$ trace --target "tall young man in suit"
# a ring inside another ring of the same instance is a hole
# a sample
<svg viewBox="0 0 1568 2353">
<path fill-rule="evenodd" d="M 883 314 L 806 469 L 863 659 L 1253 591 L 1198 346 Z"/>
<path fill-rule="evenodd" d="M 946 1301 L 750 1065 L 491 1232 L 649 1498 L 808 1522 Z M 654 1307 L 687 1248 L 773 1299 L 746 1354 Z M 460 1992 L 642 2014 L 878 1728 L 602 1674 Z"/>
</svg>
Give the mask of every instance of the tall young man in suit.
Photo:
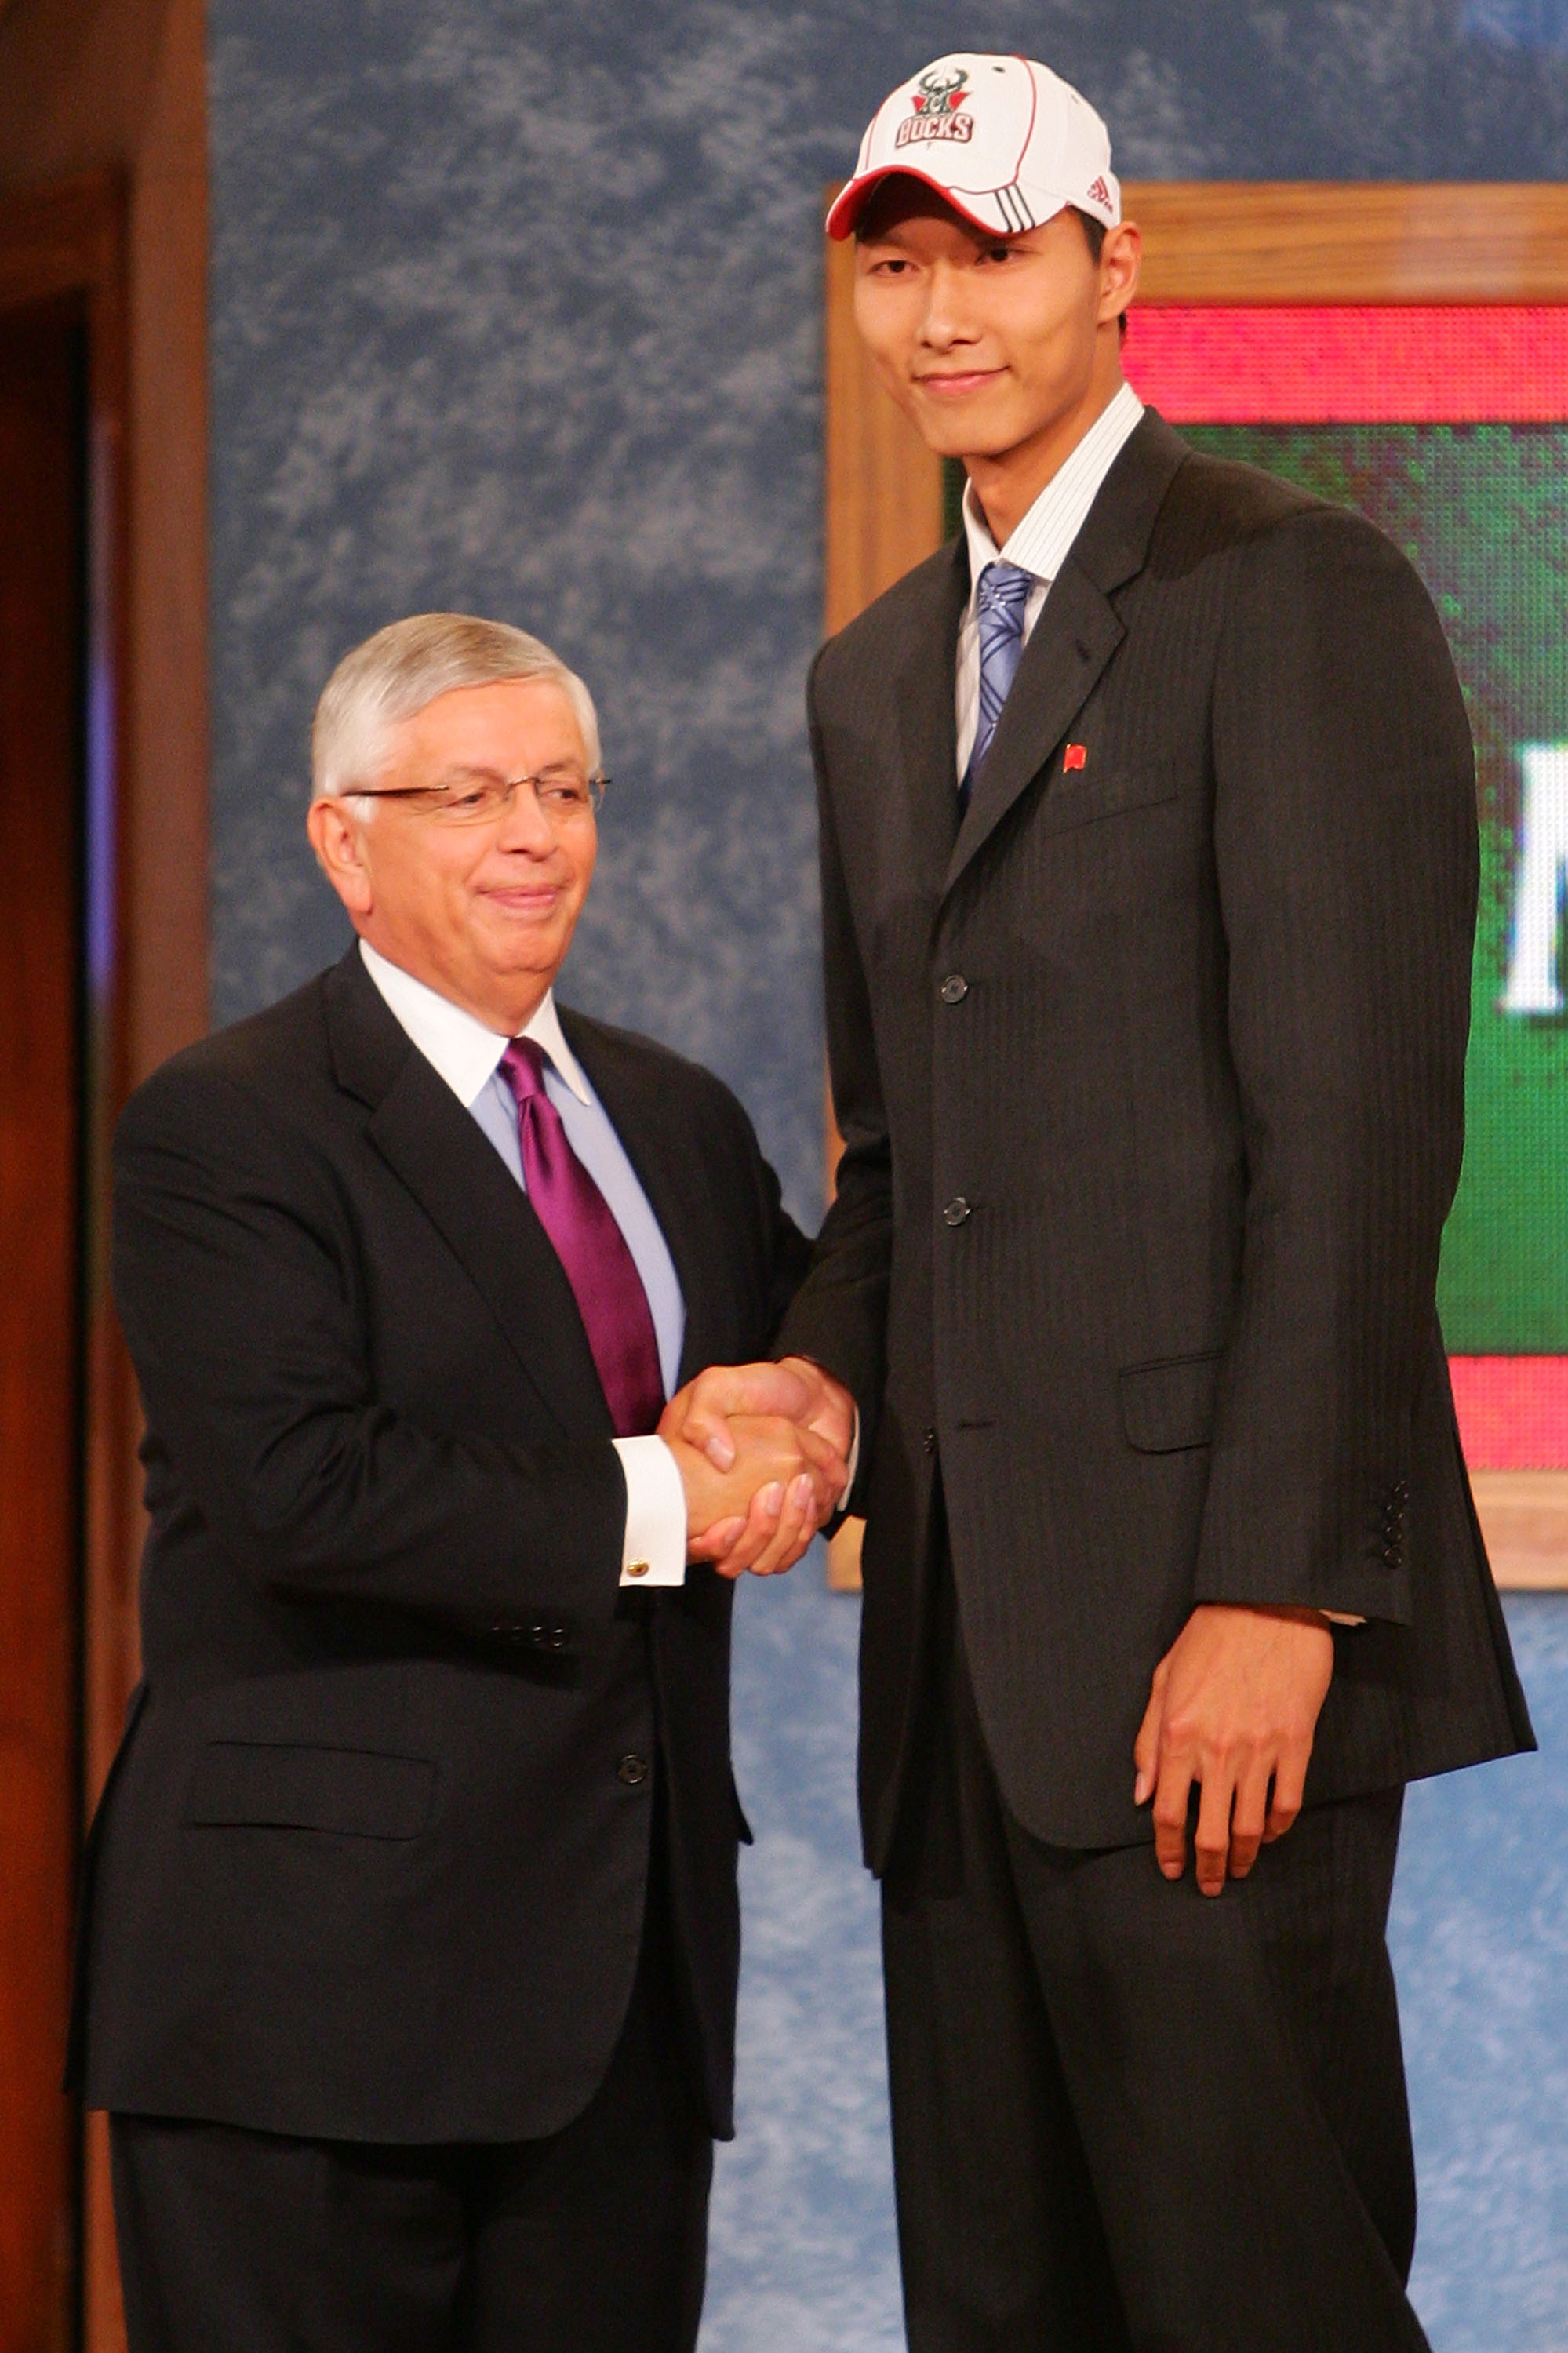
<svg viewBox="0 0 1568 2353">
<path fill-rule="evenodd" d="M 1471 746 L 1459 688 L 1431 604 L 1404 557 L 1360 519 L 1189 449 L 1122 380 L 1119 332 L 1139 266 L 1098 116 L 1044 68 L 1016 58 L 944 58 L 885 101 L 828 226 L 857 238 L 856 316 L 883 381 L 934 448 L 967 467 L 963 531 L 823 649 L 810 691 L 820 791 L 829 1046 L 844 1153 L 837 1198 L 771 1367 L 706 1376 L 671 1419 L 727 1461 L 729 1409 L 808 1414 L 845 1446 L 859 1409 L 865 1537 L 861 1789 L 867 1858 L 883 1877 L 889 2052 L 902 2258 L 913 2353 L 1305 2353 L 1423 2346 L 1405 2293 L 1415 2213 L 1399 2037 L 1384 1930 L 1404 1780 L 1529 1746 L 1530 1731 L 1467 1493 L 1434 1298 L 1440 1234 L 1459 1170 L 1477 844 Z"/>
<path fill-rule="evenodd" d="M 282 1003 L 175 1059 L 135 1096 L 116 1139 L 115 1287 L 147 1414 L 143 1684 L 93 1837 L 79 1997 L 88 2103 L 111 2110 L 115 2200 L 132 2353 L 691 2353 L 701 2304 L 712 2137 L 730 2132 L 740 1817 L 727 1748 L 730 1584 L 706 1564 L 744 1525 L 759 1568 L 789 1565 L 844 1482 L 832 1449 L 779 1419 L 752 1421 L 728 1473 L 656 1426 L 668 1391 L 707 1362 L 766 1345 L 807 1254 L 738 1103 L 712 1077 L 656 1045 L 557 1008 L 552 991 L 594 871 L 600 778 L 595 713 L 583 684 L 533 638 L 488 622 L 435 614 L 388 628 L 340 664 L 317 712 L 311 839 L 360 936 L 342 963 Z"/>
</svg>

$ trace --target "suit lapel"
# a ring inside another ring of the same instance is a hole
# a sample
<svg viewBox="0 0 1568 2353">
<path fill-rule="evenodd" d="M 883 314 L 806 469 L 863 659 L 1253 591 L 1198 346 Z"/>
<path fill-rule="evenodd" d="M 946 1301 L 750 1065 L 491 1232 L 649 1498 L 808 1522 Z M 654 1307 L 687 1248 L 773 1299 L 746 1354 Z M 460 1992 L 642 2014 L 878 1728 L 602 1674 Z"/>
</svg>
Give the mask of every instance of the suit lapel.
<svg viewBox="0 0 1568 2353">
<path fill-rule="evenodd" d="M 898 751 L 906 786 L 912 866 L 916 880 L 935 896 L 952 856 L 960 814 L 957 788 L 954 677 L 959 628 L 969 590 L 967 544 L 961 533 L 931 566 L 925 614 L 914 614 L 895 683 Z"/>
<path fill-rule="evenodd" d="M 1066 733 L 1127 632 L 1111 596 L 1144 566 L 1156 517 L 1174 474 L 1188 454 L 1185 444 L 1150 409 L 1118 456 L 1052 588 L 1020 664 L 947 867 L 942 894 L 949 892 Z"/>
<path fill-rule="evenodd" d="M 367 1133 L 375 1148 L 428 1215 L 484 1301 L 529 1379 L 566 1434 L 580 1438 L 611 1434 L 611 1419 L 568 1279 L 535 1213 L 482 1131 L 407 1036 L 375 987 L 355 947 L 328 977 L 327 1017 L 338 1083 L 371 1109 Z"/>
<path fill-rule="evenodd" d="M 1053 586 L 1024 653 L 978 778 L 943 881 L 944 896 L 951 889 L 1033 779 L 1090 693 L 1125 632 L 1123 625 L 1107 598 L 1078 569 L 1070 554 Z"/>
<path fill-rule="evenodd" d="M 608 1029 L 561 1008 L 562 1026 L 618 1135 L 648 1198 L 673 1261 L 686 1311 L 680 1375 L 682 1385 L 722 1352 L 711 1271 L 720 1259 L 700 1214 L 706 1198 L 700 1169 L 694 1166 L 691 1140 L 685 1129 L 671 1118 L 669 1099 L 652 1058 Z"/>
</svg>

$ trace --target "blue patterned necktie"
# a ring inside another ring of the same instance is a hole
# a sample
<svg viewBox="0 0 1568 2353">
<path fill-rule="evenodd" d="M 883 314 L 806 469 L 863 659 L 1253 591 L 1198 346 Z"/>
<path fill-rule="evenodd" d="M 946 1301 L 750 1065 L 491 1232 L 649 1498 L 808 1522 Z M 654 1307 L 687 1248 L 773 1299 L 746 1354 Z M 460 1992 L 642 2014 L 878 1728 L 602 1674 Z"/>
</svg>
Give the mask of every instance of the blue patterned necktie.
<svg viewBox="0 0 1568 2353">
<path fill-rule="evenodd" d="M 1037 576 L 1014 565 L 993 560 L 980 571 L 976 599 L 980 655 L 980 676 L 977 730 L 968 766 L 959 788 L 960 805 L 967 808 L 970 790 L 989 747 L 1021 660 L 1027 601 Z"/>
</svg>

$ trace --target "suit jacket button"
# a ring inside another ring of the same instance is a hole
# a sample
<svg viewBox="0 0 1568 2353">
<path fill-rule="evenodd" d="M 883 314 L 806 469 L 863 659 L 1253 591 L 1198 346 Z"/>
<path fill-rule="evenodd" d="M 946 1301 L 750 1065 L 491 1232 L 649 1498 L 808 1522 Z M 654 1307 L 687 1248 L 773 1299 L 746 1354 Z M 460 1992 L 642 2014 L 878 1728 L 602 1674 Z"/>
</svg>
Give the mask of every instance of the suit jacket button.
<svg viewBox="0 0 1568 2353">
<path fill-rule="evenodd" d="M 617 1779 L 626 1787 L 638 1787 L 647 1780 L 650 1766 L 645 1758 L 636 1754 L 627 1754 L 620 1758 L 617 1767 Z"/>
<path fill-rule="evenodd" d="M 938 1436 L 935 1429 L 927 1429 L 924 1433 L 922 1441 L 924 1452 L 928 1456 L 935 1456 L 938 1449 Z"/>
<path fill-rule="evenodd" d="M 946 976 L 941 983 L 939 992 L 942 1003 L 950 1007 L 962 1003 L 969 992 L 969 984 L 962 976 L 955 973 Z"/>
<path fill-rule="evenodd" d="M 947 1204 L 942 1213 L 945 1223 L 950 1228 L 957 1228 L 962 1225 L 971 1214 L 970 1205 L 963 1196 L 957 1196 Z"/>
<path fill-rule="evenodd" d="M 548 1627 L 546 1640 L 548 1648 L 556 1651 L 566 1649 L 569 1640 L 568 1629 L 565 1624 L 556 1623 Z"/>
</svg>

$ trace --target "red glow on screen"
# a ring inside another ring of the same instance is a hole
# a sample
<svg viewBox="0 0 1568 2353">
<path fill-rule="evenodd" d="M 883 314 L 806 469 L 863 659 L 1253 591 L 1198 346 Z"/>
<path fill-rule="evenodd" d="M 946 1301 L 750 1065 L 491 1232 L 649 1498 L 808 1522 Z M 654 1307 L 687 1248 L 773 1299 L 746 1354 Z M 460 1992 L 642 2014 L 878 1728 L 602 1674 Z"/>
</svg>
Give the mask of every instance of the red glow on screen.
<svg viewBox="0 0 1568 2353">
<path fill-rule="evenodd" d="M 1449 1362 L 1463 1450 L 1471 1468 L 1510 1471 L 1552 1470 L 1568 1467 L 1568 1356 L 1455 1356 Z"/>
<path fill-rule="evenodd" d="M 1455 423 L 1557 422 L 1568 419 L 1568 305 L 1233 306 L 1149 304 L 1133 307 L 1124 354 L 1127 374 L 1139 394 L 1174 424 Z"/>
</svg>

